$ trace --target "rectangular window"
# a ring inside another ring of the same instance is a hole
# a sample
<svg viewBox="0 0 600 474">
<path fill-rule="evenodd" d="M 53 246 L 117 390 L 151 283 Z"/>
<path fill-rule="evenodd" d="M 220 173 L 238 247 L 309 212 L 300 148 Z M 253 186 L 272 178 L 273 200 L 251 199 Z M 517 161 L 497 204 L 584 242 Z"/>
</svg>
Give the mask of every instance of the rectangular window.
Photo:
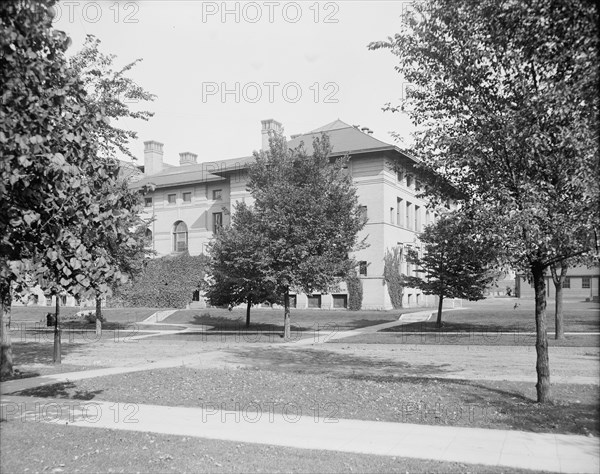
<svg viewBox="0 0 600 474">
<path fill-rule="evenodd" d="M 222 198 L 222 190 L 220 189 L 216 189 L 212 191 L 212 199 L 215 200 L 221 200 Z"/>
<path fill-rule="evenodd" d="M 190 192 L 184 192 L 183 195 L 183 202 L 186 203 L 191 203 L 192 197 L 192 193 Z"/>
<path fill-rule="evenodd" d="M 365 261 L 360 261 L 359 264 L 359 275 L 362 276 L 367 276 L 367 262 Z"/>
<path fill-rule="evenodd" d="M 413 179 L 412 175 L 408 174 L 406 176 L 406 184 L 407 188 L 411 188 L 413 184 Z"/>
<path fill-rule="evenodd" d="M 216 213 L 213 213 L 213 231 L 216 235 L 219 231 L 222 227 L 223 223 L 223 214 L 220 212 Z"/>
<path fill-rule="evenodd" d="M 398 169 L 396 172 L 398 182 L 402 182 L 404 178 L 404 170 L 402 169 Z"/>
<path fill-rule="evenodd" d="M 308 295 L 308 308 L 321 308 L 321 295 Z"/>
<path fill-rule="evenodd" d="M 144 202 L 144 206 L 147 207 L 152 207 L 153 202 L 153 198 L 151 197 L 145 197 Z"/>
<path fill-rule="evenodd" d="M 421 217 L 420 206 L 415 206 L 414 215 L 414 230 L 418 232 L 422 232 L 421 223 Z"/>
<path fill-rule="evenodd" d="M 570 277 L 566 277 L 562 285 L 562 288 L 565 288 L 570 289 Z"/>
<path fill-rule="evenodd" d="M 175 204 L 176 202 L 176 194 L 168 194 L 167 198 L 168 200 L 168 204 Z"/>
<path fill-rule="evenodd" d="M 395 215 L 394 209 L 392 206 L 390 209 L 390 223 L 393 224 L 394 224 L 394 213 Z"/>
<path fill-rule="evenodd" d="M 589 277 L 583 277 L 582 280 L 582 288 L 587 289 L 589 289 L 591 286 L 591 278 Z"/>
<path fill-rule="evenodd" d="M 397 211 L 396 220 L 396 225 L 401 226 L 402 226 L 404 221 L 403 216 L 404 204 L 402 199 L 401 198 L 397 198 L 397 202 L 396 213 Z"/>
<path fill-rule="evenodd" d="M 415 191 L 419 192 L 421 189 L 421 183 L 417 180 L 415 180 Z"/>
<path fill-rule="evenodd" d="M 289 296 L 289 300 L 290 308 L 296 308 L 297 306 L 297 296 L 294 294 L 290 294 Z"/>
<path fill-rule="evenodd" d="M 336 308 L 343 309 L 347 308 L 347 295 L 345 294 L 338 294 L 336 295 L 332 295 L 333 299 L 333 307 Z"/>
<path fill-rule="evenodd" d="M 411 203 L 407 201 L 406 204 L 405 209 L 406 207 L 405 216 L 405 227 L 408 229 L 412 229 L 411 224 L 412 226 L 412 212 L 413 208 Z"/>
</svg>

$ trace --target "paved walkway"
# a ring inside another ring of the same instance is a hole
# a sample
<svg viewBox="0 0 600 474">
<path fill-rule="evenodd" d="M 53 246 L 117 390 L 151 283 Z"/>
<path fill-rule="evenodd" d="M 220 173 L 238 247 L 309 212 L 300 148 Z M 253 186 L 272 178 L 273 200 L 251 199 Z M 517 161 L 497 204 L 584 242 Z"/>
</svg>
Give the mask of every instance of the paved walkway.
<svg viewBox="0 0 600 474">
<path fill-rule="evenodd" d="M 219 351 L 213 351 L 209 352 L 203 352 L 189 356 L 169 358 L 159 361 L 131 366 L 113 367 L 55 374 L 20 379 L 3 382 L 0 385 L 0 394 L 4 395 L 17 392 L 28 389 L 59 383 L 64 383 L 91 378 L 165 368 L 185 366 L 203 368 L 219 368 L 228 367 L 235 368 L 240 367 L 240 363 L 230 363 L 225 360 L 229 354 Z"/>
<path fill-rule="evenodd" d="M 239 411 L 223 411 L 209 404 L 198 408 L 171 407 L 152 405 L 141 405 L 96 401 L 37 398 L 9 396 L 1 400 L 2 417 L 26 421 L 65 424 L 74 426 L 158 433 L 279 446 L 404 457 L 570 473 L 597 473 L 600 469 L 600 443 L 598 438 L 572 435 L 544 434 L 514 431 L 339 419 L 328 419 L 325 413 L 313 412 L 302 415 L 296 406 L 284 414 L 274 412 L 272 408 L 252 404 Z"/>
<path fill-rule="evenodd" d="M 320 331 L 313 337 L 308 338 L 281 344 L 281 346 L 299 346 L 321 344 L 335 340 L 361 335 L 375 333 L 385 329 L 415 322 L 426 321 L 430 318 L 433 313 L 431 310 L 402 314 L 398 320 L 371 326 L 338 332 L 336 331 Z"/>
<path fill-rule="evenodd" d="M 154 313 L 150 316 L 141 322 L 142 323 L 146 323 L 150 322 L 155 323 L 162 321 L 171 315 L 178 311 L 179 310 L 164 310 L 162 311 L 158 311 Z"/>
</svg>

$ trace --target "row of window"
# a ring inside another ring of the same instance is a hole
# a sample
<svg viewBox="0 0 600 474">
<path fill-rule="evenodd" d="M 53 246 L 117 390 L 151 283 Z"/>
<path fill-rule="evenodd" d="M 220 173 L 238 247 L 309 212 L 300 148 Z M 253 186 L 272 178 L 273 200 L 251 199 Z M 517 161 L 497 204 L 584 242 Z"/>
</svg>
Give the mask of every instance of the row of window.
<svg viewBox="0 0 600 474">
<path fill-rule="evenodd" d="M 397 198 L 397 204 L 396 208 L 392 207 L 389 208 L 389 223 L 400 226 L 416 232 L 422 232 L 424 226 L 431 224 L 433 220 L 433 215 L 429 210 L 425 210 L 425 221 L 423 224 L 423 208 L 419 206 L 401 198 Z M 365 221 L 368 219 L 368 211 L 367 206 L 359 206 L 359 210 L 362 217 Z"/>
<path fill-rule="evenodd" d="M 167 203 L 170 205 L 175 205 L 177 201 L 177 193 L 168 193 L 167 196 Z M 182 199 L 183 203 L 192 203 L 192 192 L 182 192 Z M 212 191 L 212 200 L 222 200 L 222 189 L 216 189 Z M 145 197 L 145 207 L 152 207 L 153 203 L 153 197 Z"/>
<path fill-rule="evenodd" d="M 398 182 L 405 185 L 409 189 L 414 189 L 414 191 L 419 192 L 421 191 L 421 184 L 419 180 L 415 179 L 413 175 L 402 169 L 399 169 L 396 174 Z"/>
<path fill-rule="evenodd" d="M 582 284 L 581 288 L 584 289 L 590 289 L 591 287 L 591 277 L 582 277 Z M 570 289 L 571 287 L 571 277 L 565 277 L 565 280 L 563 281 L 562 288 Z M 547 287 L 550 288 L 550 279 L 548 279 L 548 282 Z M 530 282 L 531 287 L 533 287 L 533 281 Z"/>
<path fill-rule="evenodd" d="M 333 308 L 337 308 L 342 309 L 347 308 L 347 298 L 348 298 L 346 294 L 332 294 Z M 308 303 L 308 308 L 322 308 L 322 297 L 320 294 L 314 295 L 307 295 Z M 297 307 L 297 295 L 290 295 L 290 307 L 295 308 Z"/>
<path fill-rule="evenodd" d="M 591 287 L 591 277 L 582 277 L 582 286 L 580 286 L 584 289 L 590 289 Z M 570 289 L 571 287 L 571 278 L 566 276 L 564 282 L 563 280 L 562 288 L 566 288 Z"/>
</svg>

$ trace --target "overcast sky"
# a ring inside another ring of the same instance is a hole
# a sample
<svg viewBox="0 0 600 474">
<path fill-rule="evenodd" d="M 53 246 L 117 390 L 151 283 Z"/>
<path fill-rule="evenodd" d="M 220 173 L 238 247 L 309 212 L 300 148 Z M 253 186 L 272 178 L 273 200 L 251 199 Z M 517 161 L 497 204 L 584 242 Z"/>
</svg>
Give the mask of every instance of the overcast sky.
<svg viewBox="0 0 600 474">
<path fill-rule="evenodd" d="M 389 143 L 395 143 L 389 132 L 396 131 L 410 140 L 411 123 L 401 114 L 381 111 L 386 102 L 399 103 L 406 85 L 395 70 L 396 58 L 387 50 L 371 51 L 367 49 L 368 42 L 385 39 L 400 29 L 402 11 L 408 3 L 402 1 L 272 2 L 145 1 L 64 1 L 59 4 L 55 27 L 68 33 L 73 41 L 70 54 L 80 49 L 87 33 L 100 38 L 102 52 L 117 54 L 120 66 L 141 57 L 143 61 L 131 73 L 131 78 L 158 97 L 154 102 L 145 106 L 156 114 L 149 122 L 128 122 L 127 127 L 137 131 L 140 137 L 130 148 L 141 161 L 143 157 L 143 140 L 156 140 L 165 144 L 165 162 L 178 164 L 179 152 L 190 151 L 198 154 L 198 162 L 247 156 L 261 146 L 260 119 L 273 118 L 283 123 L 287 135 L 309 131 L 336 119 L 371 128 L 375 137 Z"/>
</svg>

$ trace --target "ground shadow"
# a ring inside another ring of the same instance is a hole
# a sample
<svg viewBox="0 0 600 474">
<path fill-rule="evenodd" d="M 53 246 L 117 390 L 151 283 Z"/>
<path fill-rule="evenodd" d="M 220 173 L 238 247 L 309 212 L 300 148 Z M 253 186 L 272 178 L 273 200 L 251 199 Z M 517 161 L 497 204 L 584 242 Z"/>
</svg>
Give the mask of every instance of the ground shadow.
<svg viewBox="0 0 600 474">
<path fill-rule="evenodd" d="M 32 342 L 26 343 L 12 342 L 13 363 L 18 365 L 41 364 L 53 364 L 53 354 L 54 348 L 52 343 Z M 61 347 L 61 354 L 63 357 L 71 353 L 75 353 L 79 352 L 85 344 L 77 343 L 68 343 L 63 336 Z"/>
<path fill-rule="evenodd" d="M 40 375 L 40 373 L 35 371 L 22 371 L 18 369 L 15 369 L 12 375 L 8 376 L 4 376 L 0 377 L 0 382 L 4 382 L 8 381 L 24 379 L 29 378 L 36 377 Z"/>
<path fill-rule="evenodd" d="M 410 364 L 406 362 L 366 357 L 321 350 L 313 350 L 309 349 L 297 350 L 289 348 L 273 348 L 268 351 L 260 348 L 237 349 L 234 352 L 245 360 L 250 361 L 252 365 L 269 370 L 290 373 L 306 373 L 323 374 L 324 369 L 329 374 L 349 374 L 354 375 L 366 373 L 414 375 L 426 373 L 435 374 L 447 373 L 446 364 L 439 365 L 429 364 Z"/>
<path fill-rule="evenodd" d="M 571 433 L 598 436 L 600 432 L 600 407 L 594 402 L 598 394 L 598 387 L 590 385 L 586 386 L 580 385 L 558 384 L 552 386 L 552 401 L 544 404 L 537 403 L 534 383 L 498 381 L 478 381 L 429 377 L 353 374 L 342 376 L 345 378 L 373 382 L 415 386 L 410 390 L 419 393 L 429 392 L 432 387 L 444 395 L 438 400 L 442 408 L 459 407 L 473 410 L 472 415 L 484 416 L 489 422 L 506 424 L 511 429 L 542 433 L 549 432 Z M 434 410 L 434 403 L 429 409 Z"/>
<path fill-rule="evenodd" d="M 23 390 L 18 392 L 15 392 L 14 395 L 47 398 L 59 398 L 81 400 L 91 400 L 97 395 L 103 392 L 103 390 L 89 391 L 72 390 L 77 388 L 73 382 L 63 382 L 54 384 L 41 386 Z"/>
<path fill-rule="evenodd" d="M 249 326 L 246 326 L 245 317 L 231 318 L 216 316 L 212 316 L 208 314 L 202 315 L 195 315 L 189 323 L 196 325 L 200 325 L 211 326 L 210 332 L 229 331 L 250 332 L 273 333 L 277 332 L 282 334 L 283 330 L 283 325 L 268 323 L 263 323 L 251 322 Z M 305 331 L 306 329 L 294 323 L 291 327 L 293 331 Z"/>
</svg>

